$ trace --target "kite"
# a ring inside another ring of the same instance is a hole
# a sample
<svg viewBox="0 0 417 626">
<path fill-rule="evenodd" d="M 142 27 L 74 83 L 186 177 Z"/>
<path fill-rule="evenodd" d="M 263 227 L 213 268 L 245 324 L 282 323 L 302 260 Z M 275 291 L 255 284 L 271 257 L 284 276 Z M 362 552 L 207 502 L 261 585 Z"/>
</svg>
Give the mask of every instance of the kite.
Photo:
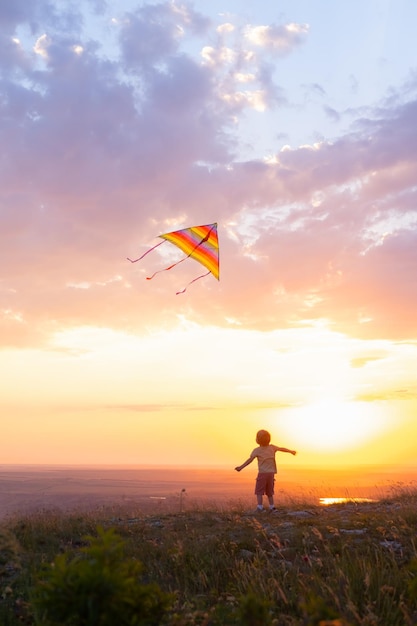
<svg viewBox="0 0 417 626">
<path fill-rule="evenodd" d="M 156 272 L 151 276 L 146 279 L 150 280 L 158 273 L 169 270 L 189 258 L 193 258 L 207 268 L 208 272 L 197 277 L 190 282 L 183 290 L 176 292 L 177 295 L 185 292 L 187 287 L 199 279 L 211 274 L 219 281 L 219 250 L 217 230 L 217 223 L 212 224 L 196 226 L 159 235 L 163 240 L 145 252 L 143 255 L 136 259 L 127 259 L 132 263 L 139 261 L 160 245 L 168 241 L 176 246 L 185 252 L 186 256 L 170 266 Z"/>
</svg>

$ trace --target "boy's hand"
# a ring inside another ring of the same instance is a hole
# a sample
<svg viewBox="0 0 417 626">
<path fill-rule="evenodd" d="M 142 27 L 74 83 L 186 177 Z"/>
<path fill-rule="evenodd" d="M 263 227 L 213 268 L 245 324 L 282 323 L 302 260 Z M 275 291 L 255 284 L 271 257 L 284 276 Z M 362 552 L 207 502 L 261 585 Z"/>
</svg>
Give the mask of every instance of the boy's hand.
<svg viewBox="0 0 417 626">
<path fill-rule="evenodd" d="M 242 468 L 239 466 L 234 468 L 236 469 L 235 470 L 238 472 L 240 472 Z"/>
<path fill-rule="evenodd" d="M 292 449 L 291 454 L 295 456 L 297 453 L 294 449 L 293 451 Z"/>
</svg>

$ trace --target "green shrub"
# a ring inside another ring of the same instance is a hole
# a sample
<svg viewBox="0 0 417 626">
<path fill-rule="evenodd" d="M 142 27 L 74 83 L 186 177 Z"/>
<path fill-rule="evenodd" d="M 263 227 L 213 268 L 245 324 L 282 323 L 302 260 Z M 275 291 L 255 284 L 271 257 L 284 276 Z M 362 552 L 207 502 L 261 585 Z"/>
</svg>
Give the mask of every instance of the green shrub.
<svg viewBox="0 0 417 626">
<path fill-rule="evenodd" d="M 165 593 L 155 584 L 142 584 L 139 579 L 143 568 L 140 562 L 125 556 L 125 543 L 113 530 L 105 531 L 99 528 L 97 537 L 85 537 L 89 544 L 76 555 L 64 554 L 57 556 L 52 564 L 44 568 L 33 595 L 33 605 L 37 623 L 43 626 L 125 626 L 158 626 L 171 603 L 171 596 Z"/>
<path fill-rule="evenodd" d="M 16 565 L 20 558 L 20 554 L 21 550 L 18 542 L 14 534 L 4 528 L 0 528 L 0 576 L 3 572 L 4 568 L 12 563 Z"/>
<path fill-rule="evenodd" d="M 408 589 L 410 596 L 413 600 L 417 600 L 417 560 L 415 557 L 411 562 L 409 566 L 409 571 L 412 577 L 408 584 Z"/>
<path fill-rule="evenodd" d="M 250 592 L 242 598 L 240 603 L 239 610 L 240 625 L 244 626 L 266 626 L 271 623 L 270 610 L 270 603 L 256 595 L 255 593 Z"/>
</svg>

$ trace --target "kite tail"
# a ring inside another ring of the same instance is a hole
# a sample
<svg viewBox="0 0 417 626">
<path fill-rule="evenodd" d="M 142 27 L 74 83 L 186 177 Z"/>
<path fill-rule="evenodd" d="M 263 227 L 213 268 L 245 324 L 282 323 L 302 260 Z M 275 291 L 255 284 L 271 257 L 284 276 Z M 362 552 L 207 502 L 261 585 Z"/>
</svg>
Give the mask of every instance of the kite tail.
<svg viewBox="0 0 417 626">
<path fill-rule="evenodd" d="M 202 278 L 210 274 L 211 273 L 209 270 L 208 272 L 204 274 L 197 277 L 187 284 L 185 288 L 183 290 L 176 292 L 176 296 L 177 295 L 184 293 L 189 286 L 193 283 Z"/>
<path fill-rule="evenodd" d="M 151 280 L 154 276 L 162 272 L 167 271 L 178 265 L 183 262 L 188 258 L 188 256 L 181 259 L 168 267 L 165 268 L 161 270 L 156 271 L 152 276 L 148 277 L 147 276 L 147 280 Z M 164 240 L 162 243 L 167 240 Z"/>
<path fill-rule="evenodd" d="M 149 253 L 167 240 L 164 240 L 158 243 L 154 246 L 147 250 L 143 255 L 138 258 L 133 260 L 129 258 L 126 259 L 133 263 L 134 263 L 141 260 L 142 259 Z"/>
</svg>

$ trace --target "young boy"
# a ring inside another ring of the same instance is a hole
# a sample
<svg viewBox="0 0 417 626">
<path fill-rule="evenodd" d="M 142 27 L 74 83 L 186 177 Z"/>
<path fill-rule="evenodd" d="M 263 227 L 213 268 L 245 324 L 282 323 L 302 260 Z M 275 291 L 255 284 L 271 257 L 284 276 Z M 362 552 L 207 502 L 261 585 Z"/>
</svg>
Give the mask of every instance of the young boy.
<svg viewBox="0 0 417 626">
<path fill-rule="evenodd" d="M 239 472 L 257 458 L 258 462 L 258 475 L 256 481 L 255 494 L 257 498 L 257 511 L 261 512 L 264 510 L 263 503 L 263 494 L 268 497 L 270 511 L 275 511 L 274 500 L 274 489 L 275 475 L 277 472 L 275 457 L 275 452 L 285 452 L 296 456 L 296 451 L 276 446 L 270 443 L 271 437 L 269 432 L 265 430 L 259 430 L 256 436 L 256 442 L 260 445 L 253 450 L 249 458 L 241 465 L 234 469 Z"/>
</svg>

